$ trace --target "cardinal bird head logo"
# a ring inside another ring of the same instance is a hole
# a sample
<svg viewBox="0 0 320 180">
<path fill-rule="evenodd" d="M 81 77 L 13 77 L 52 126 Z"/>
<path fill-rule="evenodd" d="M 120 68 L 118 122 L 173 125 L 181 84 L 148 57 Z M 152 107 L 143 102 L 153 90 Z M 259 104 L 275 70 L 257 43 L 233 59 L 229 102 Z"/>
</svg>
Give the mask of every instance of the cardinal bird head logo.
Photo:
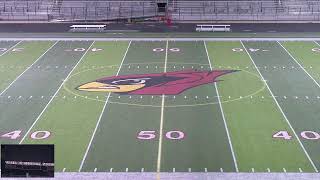
<svg viewBox="0 0 320 180">
<path fill-rule="evenodd" d="M 235 72 L 240 70 L 219 70 L 207 71 L 185 70 L 186 71 L 165 72 L 167 73 L 147 74 L 127 75 L 119 76 L 114 76 L 102 78 L 79 86 L 75 89 L 82 91 L 99 92 L 110 92 L 122 94 L 135 95 L 175 95 L 179 94 L 188 89 L 198 86 L 219 81 L 220 80 L 216 80 L 218 77 L 226 74 Z"/>
</svg>

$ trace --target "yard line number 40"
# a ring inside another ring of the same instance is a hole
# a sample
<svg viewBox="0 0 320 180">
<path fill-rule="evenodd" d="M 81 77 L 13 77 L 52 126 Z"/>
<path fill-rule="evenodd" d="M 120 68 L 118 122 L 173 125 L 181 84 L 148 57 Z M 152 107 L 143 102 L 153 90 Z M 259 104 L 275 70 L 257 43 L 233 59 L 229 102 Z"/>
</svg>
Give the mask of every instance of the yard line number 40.
<svg viewBox="0 0 320 180">
<path fill-rule="evenodd" d="M 48 138 L 51 134 L 49 131 L 35 131 L 31 133 L 30 136 L 31 139 L 39 140 Z M 18 139 L 21 135 L 22 131 L 20 130 L 16 130 L 14 131 L 13 131 L 3 134 L 0 136 L 1 138 L 5 138 L 13 140 Z"/>
<path fill-rule="evenodd" d="M 301 138 L 308 140 L 319 140 L 320 138 L 320 134 L 316 132 L 312 131 L 302 131 L 300 134 Z M 273 138 L 283 139 L 288 140 L 292 139 L 292 135 L 287 131 L 279 131 L 274 134 L 273 133 Z"/>
</svg>

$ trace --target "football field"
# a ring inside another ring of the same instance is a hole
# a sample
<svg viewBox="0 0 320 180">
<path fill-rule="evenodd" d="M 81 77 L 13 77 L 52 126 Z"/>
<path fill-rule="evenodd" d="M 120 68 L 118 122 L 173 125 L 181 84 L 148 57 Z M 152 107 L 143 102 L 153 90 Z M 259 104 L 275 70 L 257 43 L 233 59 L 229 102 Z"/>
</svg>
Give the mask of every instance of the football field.
<svg viewBox="0 0 320 180">
<path fill-rule="evenodd" d="M 55 144 L 55 170 L 61 172 L 232 172 L 318 172 L 320 165 L 320 46 L 317 41 L 177 41 L 164 39 L 149 41 L 138 40 L 126 41 L 122 40 L 114 41 L 52 41 L 0 41 L 0 144 Z"/>
</svg>

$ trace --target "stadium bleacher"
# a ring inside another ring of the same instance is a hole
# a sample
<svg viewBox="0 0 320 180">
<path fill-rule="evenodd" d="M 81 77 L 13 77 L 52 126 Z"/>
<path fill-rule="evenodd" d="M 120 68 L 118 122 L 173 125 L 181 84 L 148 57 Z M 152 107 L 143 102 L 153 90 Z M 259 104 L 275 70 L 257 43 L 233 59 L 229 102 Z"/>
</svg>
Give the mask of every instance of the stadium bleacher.
<svg viewBox="0 0 320 180">
<path fill-rule="evenodd" d="M 220 0 L 212 1 L 206 0 L 202 1 L 190 0 L 170 0 L 166 1 L 160 0 L 144 0 L 140 1 L 126 0 L 115 0 L 111 1 L 99 0 L 90 0 L 85 1 L 81 0 L 10 0 L 10 1 L 0 1 L 0 18 L 3 20 L 40 20 L 47 21 L 58 20 L 62 21 L 83 20 L 107 20 L 137 18 L 151 18 L 166 15 L 170 15 L 173 20 L 180 21 L 201 20 L 205 21 L 230 20 L 255 21 L 257 20 L 276 21 L 304 20 L 313 21 L 319 20 L 320 2 L 312 0 L 265 0 L 261 1 L 255 0 L 236 0 L 224 1 Z M 168 2 L 165 15 L 158 11 L 157 2 Z"/>
</svg>

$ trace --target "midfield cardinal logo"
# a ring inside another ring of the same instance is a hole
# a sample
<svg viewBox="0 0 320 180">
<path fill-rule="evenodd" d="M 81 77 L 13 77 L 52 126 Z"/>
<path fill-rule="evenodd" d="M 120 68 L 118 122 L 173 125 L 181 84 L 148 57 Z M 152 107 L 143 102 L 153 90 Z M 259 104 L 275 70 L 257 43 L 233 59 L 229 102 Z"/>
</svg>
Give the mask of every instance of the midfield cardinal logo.
<svg viewBox="0 0 320 180">
<path fill-rule="evenodd" d="M 82 85 L 76 88 L 77 89 L 82 91 L 101 92 L 112 92 L 121 94 L 138 95 L 175 95 L 179 94 L 188 89 L 198 86 L 219 81 L 215 79 L 220 76 L 238 71 L 239 70 L 220 70 L 206 71 L 186 70 L 184 71 L 179 71 L 162 73 L 152 74 L 144 74 L 130 75 L 114 76 L 102 78 Z"/>
</svg>

